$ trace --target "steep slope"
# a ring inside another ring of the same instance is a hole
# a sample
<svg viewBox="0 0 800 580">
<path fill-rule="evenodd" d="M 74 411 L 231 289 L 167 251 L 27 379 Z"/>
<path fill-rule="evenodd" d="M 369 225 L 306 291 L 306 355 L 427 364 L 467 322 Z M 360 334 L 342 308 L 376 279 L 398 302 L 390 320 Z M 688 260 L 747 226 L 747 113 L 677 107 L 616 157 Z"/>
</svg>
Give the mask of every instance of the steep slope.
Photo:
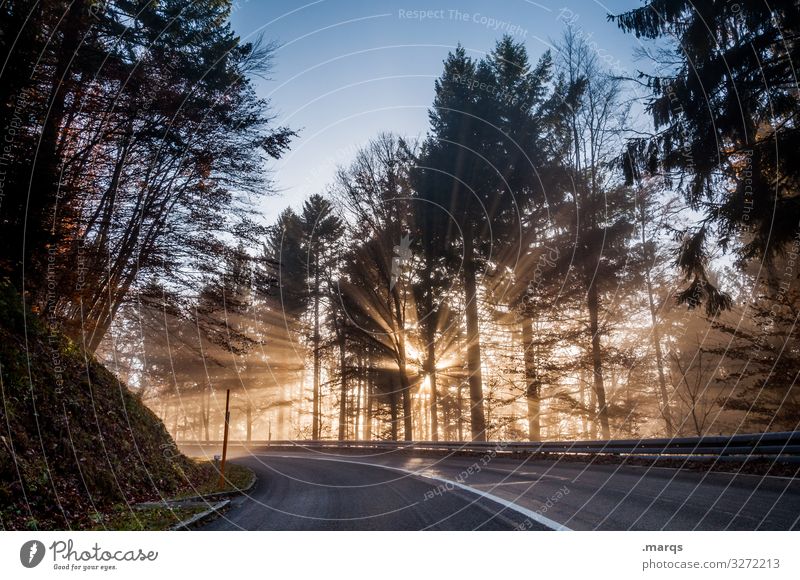
<svg viewBox="0 0 800 580">
<path fill-rule="evenodd" d="M 123 384 L 104 367 L 68 338 L 47 328 L 38 316 L 24 312 L 19 296 L 7 281 L 0 279 L 0 529 L 72 529 L 86 527 L 101 519 L 100 514 L 114 506 L 145 500 L 155 500 L 184 488 L 199 475 L 199 467 L 178 452 L 162 422 Z"/>
</svg>

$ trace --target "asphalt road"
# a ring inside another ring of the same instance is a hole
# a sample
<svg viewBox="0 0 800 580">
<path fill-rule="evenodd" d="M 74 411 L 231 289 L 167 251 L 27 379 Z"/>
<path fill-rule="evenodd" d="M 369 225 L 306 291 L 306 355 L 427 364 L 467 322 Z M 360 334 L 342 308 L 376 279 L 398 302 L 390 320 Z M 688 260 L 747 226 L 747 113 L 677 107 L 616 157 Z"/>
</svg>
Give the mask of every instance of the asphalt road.
<svg viewBox="0 0 800 580">
<path fill-rule="evenodd" d="M 418 477 L 384 468 L 342 461 L 332 461 L 310 456 L 287 457 L 266 455 L 236 460 L 256 470 L 258 477 L 258 484 L 247 496 L 234 499 L 232 509 L 202 529 L 212 530 L 508 530 L 527 525 L 526 518 L 519 513 L 465 491 L 440 489 L 437 482 L 428 482 Z M 537 529 L 546 529 L 537 524 Z"/>
<path fill-rule="evenodd" d="M 665 468 L 538 460 L 521 461 L 497 457 L 416 457 L 388 451 L 370 455 L 337 455 L 309 452 L 256 452 L 234 460 L 255 469 L 259 484 L 246 496 L 234 499 L 232 509 L 202 529 L 217 530 L 507 530 L 515 529 L 640 530 L 800 530 L 800 479 L 711 472 L 706 473 Z"/>
</svg>

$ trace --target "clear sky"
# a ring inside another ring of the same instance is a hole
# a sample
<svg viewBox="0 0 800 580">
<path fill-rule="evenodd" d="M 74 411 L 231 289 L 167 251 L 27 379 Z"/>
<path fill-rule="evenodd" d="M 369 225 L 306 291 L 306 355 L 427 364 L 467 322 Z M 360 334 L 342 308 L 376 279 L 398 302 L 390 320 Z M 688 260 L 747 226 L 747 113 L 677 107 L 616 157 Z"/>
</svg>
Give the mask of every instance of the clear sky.
<svg viewBox="0 0 800 580">
<path fill-rule="evenodd" d="M 452 0 L 448 2 L 377 0 L 236 0 L 232 18 L 234 29 L 247 41 L 260 34 L 278 44 L 271 81 L 258 83 L 259 94 L 272 100 L 277 123 L 301 131 L 286 157 L 273 165 L 274 179 L 281 193 L 263 203 L 264 214 L 270 223 L 285 206 L 298 207 L 306 196 L 323 190 L 331 182 L 337 166 L 347 164 L 357 149 L 382 130 L 420 138 L 428 129 L 427 111 L 433 100 L 434 80 L 440 75 L 446 54 L 460 42 L 477 59 L 489 51 L 505 32 L 526 43 L 531 60 L 535 61 L 561 33 L 567 21 L 580 28 L 604 60 L 621 73 L 632 74 L 636 68 L 632 53 L 638 42 L 634 36 L 622 33 L 614 23 L 607 22 L 606 13 L 618 13 L 642 4 L 637 0 L 608 0 L 603 3 L 590 0 L 496 0 L 492 1 Z"/>
</svg>

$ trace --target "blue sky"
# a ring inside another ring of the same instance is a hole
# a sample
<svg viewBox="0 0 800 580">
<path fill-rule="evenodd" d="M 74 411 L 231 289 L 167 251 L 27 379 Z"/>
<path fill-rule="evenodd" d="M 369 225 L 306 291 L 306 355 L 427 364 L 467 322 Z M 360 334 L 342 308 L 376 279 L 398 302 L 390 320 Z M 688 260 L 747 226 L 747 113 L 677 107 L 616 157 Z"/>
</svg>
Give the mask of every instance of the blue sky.
<svg viewBox="0 0 800 580">
<path fill-rule="evenodd" d="M 272 165 L 273 178 L 281 194 L 264 201 L 262 208 L 270 223 L 285 206 L 298 207 L 309 194 L 323 192 L 339 165 L 347 164 L 357 149 L 382 130 L 412 137 L 423 136 L 427 130 L 427 111 L 432 102 L 434 81 L 442 71 L 442 62 L 459 41 L 475 58 L 484 55 L 505 32 L 525 43 L 532 61 L 538 58 L 561 33 L 567 21 L 580 28 L 602 56 L 617 69 L 632 73 L 637 68 L 632 55 L 638 41 L 606 20 L 606 13 L 617 13 L 642 4 L 636 0 L 581 1 L 549 0 L 503 0 L 487 1 L 453 0 L 449 2 L 332 0 L 309 1 L 269 0 L 235 0 L 232 21 L 235 30 L 247 41 L 260 34 L 278 44 L 271 81 L 258 83 L 259 94 L 271 98 L 277 122 L 301 131 L 286 157 Z"/>
</svg>

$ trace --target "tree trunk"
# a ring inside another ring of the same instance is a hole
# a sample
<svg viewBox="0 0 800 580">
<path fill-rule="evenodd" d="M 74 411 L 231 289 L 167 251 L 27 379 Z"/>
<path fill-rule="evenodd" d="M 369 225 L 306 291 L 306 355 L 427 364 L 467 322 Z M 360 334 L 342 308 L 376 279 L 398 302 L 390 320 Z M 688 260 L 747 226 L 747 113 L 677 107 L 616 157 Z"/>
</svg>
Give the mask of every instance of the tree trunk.
<svg viewBox="0 0 800 580">
<path fill-rule="evenodd" d="M 421 322 L 424 326 L 424 334 L 426 342 L 426 351 L 425 370 L 429 378 L 430 388 L 430 421 L 431 441 L 438 442 L 438 399 L 436 375 L 436 352 L 435 343 L 439 312 L 434 305 L 432 288 L 428 288 L 422 300 L 424 311 Z M 425 262 L 424 279 L 433 280 L 433 260 L 429 257 Z"/>
<path fill-rule="evenodd" d="M 581 417 L 582 437 L 587 438 L 589 437 L 587 415 L 586 411 L 587 407 L 586 396 L 586 382 L 583 370 L 581 370 L 579 378 L 579 398 L 582 410 L 581 413 Z"/>
<path fill-rule="evenodd" d="M 535 354 L 533 348 L 533 328 L 530 318 L 524 317 L 522 323 L 522 339 L 524 351 L 524 359 L 529 435 L 529 441 L 541 441 L 540 415 L 540 383 L 536 369 Z"/>
<path fill-rule="evenodd" d="M 438 404 L 437 395 L 436 372 L 436 357 L 434 340 L 435 336 L 428 336 L 427 357 L 428 374 L 430 386 L 430 415 L 431 441 L 438 442 Z M 435 330 L 429 334 L 434 335 Z"/>
<path fill-rule="evenodd" d="M 404 441 L 413 441 L 413 429 L 412 406 L 410 387 L 408 378 L 404 370 L 401 375 L 403 412 L 404 426 Z"/>
<path fill-rule="evenodd" d="M 590 412 L 589 421 L 589 427 L 588 434 L 590 439 L 598 439 L 598 424 L 597 401 L 597 395 L 593 383 L 593 372 L 589 372 L 587 375 L 587 384 L 593 384 L 589 391 L 589 408 Z"/>
<path fill-rule="evenodd" d="M 54 71 L 53 83 L 48 100 L 49 107 L 37 149 L 36 165 L 33 174 L 27 210 L 28 220 L 25 248 L 25 263 L 35 271 L 38 265 L 36 257 L 46 255 L 42 250 L 51 240 L 51 236 L 47 229 L 48 213 L 55 205 L 59 182 L 58 136 L 66 109 L 67 96 L 71 82 L 68 70 L 78 48 L 81 38 L 85 32 L 85 20 L 83 16 L 86 2 L 78 0 L 69 4 L 62 29 L 63 37 Z"/>
<path fill-rule="evenodd" d="M 339 329 L 341 335 L 339 347 L 340 349 L 340 379 L 341 383 L 340 396 L 339 423 L 338 438 L 341 442 L 347 438 L 347 392 L 346 369 L 346 340 L 343 329 Z"/>
<path fill-rule="evenodd" d="M 320 346 L 320 326 L 319 319 L 320 311 L 319 289 L 320 285 L 319 280 L 319 267 L 318 258 L 315 258 L 314 316 L 313 355 L 314 374 L 313 381 L 312 441 L 320 439 L 320 354 L 319 350 Z"/>
<path fill-rule="evenodd" d="M 370 367 L 371 361 L 371 357 L 368 355 L 365 371 L 365 401 L 366 411 L 365 415 L 364 438 L 368 441 L 372 440 L 373 401 L 372 393 Z"/>
<path fill-rule="evenodd" d="M 473 245 L 470 232 L 465 230 L 464 237 L 464 249 L 465 253 L 463 271 L 466 308 L 467 361 L 469 377 L 470 397 L 471 432 L 473 441 L 486 441 L 486 428 L 482 387 L 481 358 L 478 302 Z"/>
<path fill-rule="evenodd" d="M 362 394 L 363 385 L 362 366 L 362 360 L 360 356 L 358 358 L 358 367 L 356 401 L 354 416 L 354 439 L 358 440 L 361 439 L 361 432 Z"/>
<path fill-rule="evenodd" d="M 457 393 L 457 429 L 458 441 L 464 441 L 463 424 L 463 394 L 462 396 L 463 383 L 459 383 Z"/>
<path fill-rule="evenodd" d="M 393 322 L 392 328 L 395 332 L 396 343 L 396 360 L 398 367 L 402 396 L 404 427 L 404 440 L 409 441 L 413 441 L 413 426 L 411 392 L 410 391 L 411 387 L 407 372 L 406 340 L 405 329 L 405 308 L 401 299 L 399 289 L 396 284 L 389 292 L 394 305 L 395 317 L 397 327 L 396 329 Z"/>
<path fill-rule="evenodd" d="M 178 439 L 178 429 L 179 411 L 179 407 L 177 403 L 173 406 L 174 410 L 174 413 L 172 427 L 172 434 L 174 439 Z"/>
<path fill-rule="evenodd" d="M 660 333 L 654 297 L 654 293 L 651 274 L 651 266 L 645 255 L 645 278 L 651 317 L 652 331 L 653 341 L 656 359 L 657 370 L 659 378 L 659 386 L 661 402 L 661 411 L 665 424 L 665 429 L 667 437 L 674 437 L 674 432 L 667 390 L 663 359 L 660 340 Z M 645 228 L 646 216 L 644 203 L 640 203 L 640 212 L 641 236 L 643 248 L 645 248 L 647 240 Z"/>
<path fill-rule="evenodd" d="M 588 292 L 587 302 L 590 318 L 590 328 L 592 343 L 592 359 L 594 391 L 597 398 L 597 414 L 601 427 L 603 439 L 610 439 L 610 429 L 604 384 L 602 366 L 602 360 L 601 345 L 599 329 L 599 298 L 597 290 L 596 283 L 592 282 Z"/>
<path fill-rule="evenodd" d="M 193 436 L 195 436 L 198 441 L 202 441 L 203 420 L 204 408 L 203 410 L 202 399 L 201 404 L 198 410 L 198 432 L 193 432 Z"/>
<path fill-rule="evenodd" d="M 287 429 L 286 406 L 284 403 L 287 399 L 287 389 L 286 384 L 283 384 L 280 390 L 281 394 L 280 405 L 278 409 L 278 438 L 283 440 L 291 438 L 287 435 L 288 431 Z"/>
<path fill-rule="evenodd" d="M 209 397 L 208 390 L 206 387 L 203 394 L 203 421 L 205 442 L 210 442 L 210 434 L 209 430 L 210 418 L 210 402 Z"/>
<path fill-rule="evenodd" d="M 398 440 L 398 407 L 396 382 L 392 380 L 392 387 L 390 393 L 390 415 L 391 423 L 390 427 L 391 431 L 391 438 L 394 442 Z"/>
</svg>

